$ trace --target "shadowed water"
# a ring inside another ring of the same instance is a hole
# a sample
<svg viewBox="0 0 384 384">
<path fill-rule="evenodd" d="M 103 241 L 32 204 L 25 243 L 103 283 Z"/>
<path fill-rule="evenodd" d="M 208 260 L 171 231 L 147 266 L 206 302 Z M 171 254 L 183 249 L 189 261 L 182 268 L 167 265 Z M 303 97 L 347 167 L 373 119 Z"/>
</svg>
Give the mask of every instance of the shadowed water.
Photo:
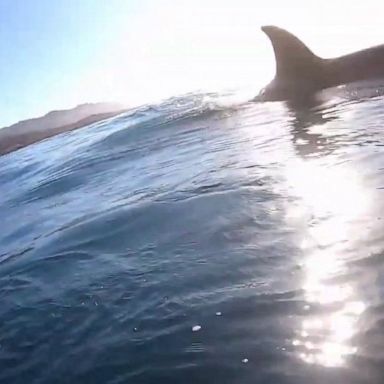
<svg viewBox="0 0 384 384">
<path fill-rule="evenodd" d="M 220 95 L 192 95 L 137 109 L 108 121 L 50 139 L 0 158 L 0 383 L 289 383 L 382 383 L 384 372 L 384 234 L 384 169 L 383 140 L 384 102 L 383 97 L 361 99 L 333 97 L 323 104 L 297 107 L 276 103 L 223 106 Z"/>
</svg>

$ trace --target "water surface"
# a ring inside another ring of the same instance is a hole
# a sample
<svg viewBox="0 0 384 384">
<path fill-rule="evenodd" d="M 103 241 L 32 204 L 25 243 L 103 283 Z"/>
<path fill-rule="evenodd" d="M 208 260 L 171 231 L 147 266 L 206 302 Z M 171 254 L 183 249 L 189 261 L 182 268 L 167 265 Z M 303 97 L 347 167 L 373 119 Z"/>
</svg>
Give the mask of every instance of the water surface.
<svg viewBox="0 0 384 384">
<path fill-rule="evenodd" d="M 140 107 L 116 118 L 52 138 L 0 158 L 0 383 L 295 383 L 383 383 L 384 371 L 384 237 L 383 233 L 384 211 L 383 98 L 332 98 L 321 105 L 296 108 L 282 103 L 228 105 L 222 102 L 224 96 L 215 94 L 191 94 L 156 105 Z"/>
</svg>

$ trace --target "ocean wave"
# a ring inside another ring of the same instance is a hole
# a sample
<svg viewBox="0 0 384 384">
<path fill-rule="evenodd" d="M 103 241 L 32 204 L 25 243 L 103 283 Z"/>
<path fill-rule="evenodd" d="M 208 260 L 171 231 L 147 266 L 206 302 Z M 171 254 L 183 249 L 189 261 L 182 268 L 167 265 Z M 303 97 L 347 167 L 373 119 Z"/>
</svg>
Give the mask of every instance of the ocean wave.
<svg viewBox="0 0 384 384">
<path fill-rule="evenodd" d="M 243 94 L 194 93 L 133 109 L 113 118 L 43 141 L 0 158 L 0 299 L 0 382 L 8 383 L 24 381 L 44 383 L 85 382 L 192 382 L 218 381 L 235 383 L 294 382 L 381 382 L 382 372 L 383 275 L 384 271 L 382 221 L 384 217 L 382 133 L 381 128 L 383 97 L 356 102 L 332 101 L 315 106 L 299 108 L 280 103 L 251 104 Z"/>
</svg>

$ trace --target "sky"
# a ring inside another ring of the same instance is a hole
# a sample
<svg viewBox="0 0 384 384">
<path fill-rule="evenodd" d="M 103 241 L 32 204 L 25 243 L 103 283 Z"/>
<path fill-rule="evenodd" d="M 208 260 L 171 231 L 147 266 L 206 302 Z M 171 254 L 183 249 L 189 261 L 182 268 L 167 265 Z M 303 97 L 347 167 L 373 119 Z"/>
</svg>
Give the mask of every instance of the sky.
<svg viewBox="0 0 384 384">
<path fill-rule="evenodd" d="M 308 0 L 80 0 L 0 0 L 0 128 L 21 120 L 42 115 L 54 109 L 70 108 L 83 102 L 116 101 L 132 106 L 196 90 L 216 90 L 229 88 L 254 87 L 255 93 L 274 76 L 274 58 L 269 42 L 260 30 L 260 25 L 273 24 L 286 28 L 297 35 L 316 53 L 325 57 L 336 56 L 369 46 L 384 43 L 384 30 L 382 26 L 383 5 L 377 0 L 353 1 L 334 0 L 325 2 Z"/>
</svg>

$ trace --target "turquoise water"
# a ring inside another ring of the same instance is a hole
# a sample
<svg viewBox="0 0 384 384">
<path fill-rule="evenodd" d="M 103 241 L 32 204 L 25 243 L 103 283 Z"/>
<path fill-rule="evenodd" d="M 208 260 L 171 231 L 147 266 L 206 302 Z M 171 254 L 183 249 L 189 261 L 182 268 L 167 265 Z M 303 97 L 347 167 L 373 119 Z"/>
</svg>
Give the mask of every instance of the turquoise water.
<svg viewBox="0 0 384 384">
<path fill-rule="evenodd" d="M 329 96 L 322 104 L 296 108 L 283 103 L 228 102 L 234 95 L 191 94 L 159 104 L 138 108 L 118 117 L 41 142 L 0 158 L 0 383 L 364 383 L 382 383 L 384 355 L 384 234 L 384 163 L 383 144 L 384 98 L 356 98 L 353 93 Z"/>
</svg>

